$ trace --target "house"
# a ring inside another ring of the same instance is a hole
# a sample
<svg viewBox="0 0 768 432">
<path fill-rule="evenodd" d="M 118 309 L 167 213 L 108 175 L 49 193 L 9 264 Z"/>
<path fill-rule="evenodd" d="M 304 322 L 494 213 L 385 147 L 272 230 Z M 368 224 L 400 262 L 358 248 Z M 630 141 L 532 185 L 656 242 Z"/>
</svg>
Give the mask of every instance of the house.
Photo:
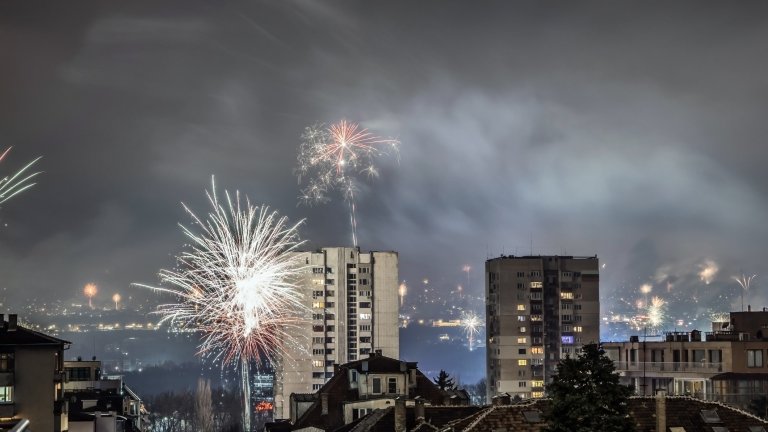
<svg viewBox="0 0 768 432">
<path fill-rule="evenodd" d="M 378 351 L 373 353 L 367 358 L 336 366 L 333 377 L 315 394 L 292 394 L 290 400 L 291 430 L 319 431 L 331 431 L 356 421 L 377 410 L 386 410 L 400 404 L 416 407 L 417 403 L 425 407 L 442 406 L 462 407 L 469 404 L 469 397 L 465 391 L 441 391 L 431 380 L 418 370 L 416 362 L 407 362 L 384 356 Z"/>
<path fill-rule="evenodd" d="M 18 325 L 18 318 L 16 314 L 9 314 L 6 322 L 4 314 L 0 314 L 0 424 L 7 425 L 28 421 L 30 430 L 60 432 L 68 430 L 68 416 L 67 403 L 64 398 L 63 389 L 64 374 L 63 369 L 64 350 L 68 348 L 71 342 L 46 335 Z"/>
</svg>

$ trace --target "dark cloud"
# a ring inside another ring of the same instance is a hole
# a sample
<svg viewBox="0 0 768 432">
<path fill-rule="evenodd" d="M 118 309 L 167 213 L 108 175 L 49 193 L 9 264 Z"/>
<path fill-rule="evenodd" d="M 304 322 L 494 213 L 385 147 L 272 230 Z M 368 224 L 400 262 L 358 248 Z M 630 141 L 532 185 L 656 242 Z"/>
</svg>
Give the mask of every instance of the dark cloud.
<svg viewBox="0 0 768 432">
<path fill-rule="evenodd" d="M 184 241 L 175 223 L 186 220 L 180 201 L 202 212 L 206 205 L 203 193 L 214 173 L 221 188 L 238 189 L 296 219 L 307 217 L 304 234 L 313 246 L 349 243 L 346 207 L 342 201 L 310 208 L 295 205 L 299 187 L 293 173 L 299 136 L 307 124 L 347 117 L 403 142 L 400 161 L 383 160 L 381 178 L 362 187 L 358 205 L 362 248 L 399 250 L 404 280 L 457 276 L 465 262 L 480 270 L 485 258 L 502 253 L 542 253 L 599 255 L 606 264 L 603 282 L 605 309 L 611 310 L 642 283 L 652 282 L 665 289 L 696 291 L 706 305 L 724 310 L 736 305 L 717 296 L 733 287 L 729 277 L 742 269 L 760 273 L 764 265 L 768 187 L 765 174 L 767 124 L 763 119 L 768 103 L 768 11 L 765 4 L 610 2 L 569 4 L 544 2 L 497 3 L 480 8 L 461 2 L 390 2 L 373 5 L 354 2 L 71 2 L 55 7 L 23 1 L 4 2 L 0 9 L 0 50 L 8 66 L 0 70 L 0 143 L 17 147 L 3 169 L 42 153 L 40 185 L 1 208 L 0 257 L 6 287 L 16 302 L 47 292 L 74 297 L 89 279 L 125 292 L 133 281 L 151 282 Z M 720 271 L 711 285 L 703 285 L 696 275 L 705 259 L 717 261 Z M 481 272 L 476 271 L 474 287 L 482 286 Z"/>
</svg>

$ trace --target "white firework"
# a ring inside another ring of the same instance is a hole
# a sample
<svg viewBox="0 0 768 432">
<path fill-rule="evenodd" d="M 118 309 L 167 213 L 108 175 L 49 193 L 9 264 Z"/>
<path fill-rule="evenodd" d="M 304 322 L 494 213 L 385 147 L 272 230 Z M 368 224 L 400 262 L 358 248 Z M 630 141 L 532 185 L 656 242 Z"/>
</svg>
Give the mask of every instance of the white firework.
<svg viewBox="0 0 768 432">
<path fill-rule="evenodd" d="M 3 177 L 0 178 L 0 204 L 2 204 L 13 197 L 35 185 L 31 180 L 41 173 L 40 172 L 28 173 L 28 169 L 37 162 L 40 158 L 38 157 L 24 166 L 18 171 L 12 175 Z M 11 149 L 10 147 L 1 153 L 0 154 L 0 162 L 7 156 Z"/>
<path fill-rule="evenodd" d="M 168 322 L 174 329 L 198 332 L 201 336 L 198 354 L 224 366 L 239 366 L 242 376 L 245 407 L 249 407 L 250 391 L 248 383 L 249 365 L 252 361 L 276 361 L 282 359 L 288 344 L 299 344 L 290 331 L 301 325 L 306 318 L 306 310 L 296 283 L 304 269 L 293 252 L 302 244 L 297 231 L 302 222 L 290 226 L 286 217 L 281 217 L 267 207 L 255 208 L 247 199 L 242 203 L 238 192 L 233 198 L 225 191 L 225 202 L 220 202 L 213 186 L 213 191 L 206 194 L 213 208 L 206 219 L 199 218 L 188 207 L 184 206 L 199 230 L 195 231 L 182 225 L 183 232 L 191 241 L 191 249 L 179 255 L 177 269 L 159 271 L 160 278 L 168 287 L 146 287 L 175 296 L 179 302 L 160 305 L 155 313 L 162 315 L 161 322 Z M 249 428 L 250 418 L 247 412 L 243 415 L 245 424 Z"/>
<path fill-rule="evenodd" d="M 473 349 L 473 345 L 474 339 L 479 333 L 482 323 L 479 317 L 473 312 L 463 312 L 461 320 L 461 325 L 467 337 L 470 351 L 474 350 Z"/>
</svg>

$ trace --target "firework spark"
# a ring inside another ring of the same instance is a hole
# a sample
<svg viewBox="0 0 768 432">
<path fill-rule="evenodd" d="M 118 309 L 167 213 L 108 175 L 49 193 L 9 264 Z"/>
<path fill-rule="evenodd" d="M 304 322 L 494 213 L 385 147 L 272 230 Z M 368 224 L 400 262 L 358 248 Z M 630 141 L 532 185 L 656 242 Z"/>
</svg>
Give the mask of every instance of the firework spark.
<svg viewBox="0 0 768 432">
<path fill-rule="evenodd" d="M 300 185 L 305 177 L 307 182 L 299 197 L 301 202 L 307 204 L 324 203 L 329 201 L 329 194 L 337 190 L 341 192 L 349 207 L 353 244 L 357 247 L 357 226 L 355 196 L 357 189 L 357 177 L 363 175 L 370 177 L 378 177 L 378 171 L 374 163 L 375 159 L 390 152 L 397 153 L 398 140 L 379 138 L 355 123 L 342 120 L 329 126 L 321 124 L 306 128 L 299 151 L 297 172 Z"/>
<path fill-rule="evenodd" d="M 86 284 L 83 290 L 84 295 L 88 298 L 89 302 L 89 307 L 93 310 L 92 299 L 98 293 L 98 289 L 96 285 L 92 283 L 87 283 L 89 284 Z"/>
<path fill-rule="evenodd" d="M 27 173 L 28 169 L 37 162 L 40 158 L 38 157 L 24 166 L 13 175 L 0 178 L 0 204 L 2 204 L 18 194 L 30 188 L 36 184 L 30 181 L 41 172 Z M 0 163 L 5 158 L 10 151 L 11 147 L 0 153 Z"/>
<path fill-rule="evenodd" d="M 479 333 L 482 323 L 479 317 L 473 312 L 463 312 L 461 320 L 461 324 L 467 337 L 469 345 L 469 350 L 472 351 L 473 349 L 473 344 L 475 336 Z"/>
<path fill-rule="evenodd" d="M 717 274 L 719 270 L 719 268 L 716 262 L 708 259 L 703 263 L 699 265 L 700 270 L 698 274 L 701 281 L 708 285 L 710 284 Z"/>
<path fill-rule="evenodd" d="M 122 298 L 120 294 L 119 293 L 115 293 L 112 297 L 112 299 L 115 304 L 115 309 L 116 311 L 119 307 L 119 304 Z"/>
<path fill-rule="evenodd" d="M 647 307 L 647 316 L 648 324 L 653 328 L 658 328 L 665 322 L 666 318 L 666 308 L 667 302 L 663 299 L 659 297 L 655 296 L 651 300 Z"/>
<path fill-rule="evenodd" d="M 398 292 L 400 307 L 402 307 L 404 303 L 404 299 L 407 294 L 407 286 L 404 280 L 399 286 L 398 291 Z"/>
<path fill-rule="evenodd" d="M 238 192 L 233 198 L 225 191 L 225 202 L 220 202 L 213 186 L 213 191 L 206 193 L 213 209 L 204 220 L 196 216 L 188 207 L 183 206 L 201 232 L 182 226 L 182 230 L 192 243 L 191 250 L 183 253 L 178 257 L 178 270 L 160 270 L 160 279 L 172 288 L 142 286 L 174 295 L 180 302 L 160 305 L 156 312 L 162 316 L 161 322 L 167 322 L 176 329 L 198 332 L 201 336 L 198 354 L 224 366 L 239 367 L 243 384 L 243 395 L 246 408 L 250 399 L 248 380 L 250 363 L 265 360 L 271 362 L 284 359 L 286 345 L 298 343 L 290 331 L 300 326 L 307 314 L 296 282 L 305 269 L 298 261 L 298 254 L 293 253 L 303 243 L 298 236 L 298 228 L 304 221 L 289 226 L 288 220 L 265 207 L 256 208 L 247 199 L 242 203 Z M 244 420 L 247 431 L 250 423 L 249 410 L 244 411 Z"/>
<path fill-rule="evenodd" d="M 740 276 L 733 276 L 732 278 L 740 285 L 742 289 L 741 294 L 742 308 L 742 312 L 744 309 L 744 293 L 748 293 L 749 291 L 752 280 L 758 275 L 754 274 L 748 277 L 743 274 Z"/>
</svg>

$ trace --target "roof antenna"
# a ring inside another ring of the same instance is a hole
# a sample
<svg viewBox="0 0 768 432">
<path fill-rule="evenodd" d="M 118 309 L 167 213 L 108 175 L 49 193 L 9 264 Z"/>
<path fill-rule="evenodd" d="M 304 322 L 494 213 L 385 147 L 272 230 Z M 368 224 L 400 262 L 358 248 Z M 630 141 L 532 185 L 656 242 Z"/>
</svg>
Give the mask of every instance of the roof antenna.
<svg viewBox="0 0 768 432">
<path fill-rule="evenodd" d="M 533 236 L 531 231 L 530 234 L 530 256 L 533 256 Z"/>
</svg>

